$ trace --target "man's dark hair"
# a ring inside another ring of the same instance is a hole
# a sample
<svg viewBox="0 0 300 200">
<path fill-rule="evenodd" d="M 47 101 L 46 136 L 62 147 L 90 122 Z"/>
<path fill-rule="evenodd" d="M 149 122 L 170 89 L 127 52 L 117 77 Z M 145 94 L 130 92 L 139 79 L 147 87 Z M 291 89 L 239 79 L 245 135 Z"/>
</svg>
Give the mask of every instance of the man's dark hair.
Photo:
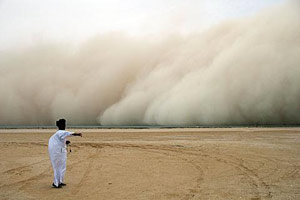
<svg viewBox="0 0 300 200">
<path fill-rule="evenodd" d="M 56 121 L 56 126 L 59 127 L 65 127 L 66 123 L 66 120 L 64 119 L 58 119 L 60 120 Z"/>
</svg>

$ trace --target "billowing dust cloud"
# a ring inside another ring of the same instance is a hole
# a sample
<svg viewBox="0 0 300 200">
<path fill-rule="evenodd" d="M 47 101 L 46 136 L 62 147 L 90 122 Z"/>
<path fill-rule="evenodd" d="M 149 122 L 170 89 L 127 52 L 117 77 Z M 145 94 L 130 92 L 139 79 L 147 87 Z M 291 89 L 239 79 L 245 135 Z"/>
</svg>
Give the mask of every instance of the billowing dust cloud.
<svg viewBox="0 0 300 200">
<path fill-rule="evenodd" d="M 55 120 L 61 117 L 67 118 L 69 124 L 87 125 L 92 124 L 115 125 L 186 125 L 291 124 L 300 124 L 300 9 L 298 1 L 291 1 L 283 5 L 261 12 L 252 17 L 223 22 L 201 33 L 192 33 L 187 36 L 173 35 L 166 37 L 131 37 L 123 33 L 112 33 L 97 36 L 74 48 L 70 45 L 49 43 L 37 44 L 33 47 L 2 51 L 0 57 L 0 124 L 53 125 Z"/>
</svg>

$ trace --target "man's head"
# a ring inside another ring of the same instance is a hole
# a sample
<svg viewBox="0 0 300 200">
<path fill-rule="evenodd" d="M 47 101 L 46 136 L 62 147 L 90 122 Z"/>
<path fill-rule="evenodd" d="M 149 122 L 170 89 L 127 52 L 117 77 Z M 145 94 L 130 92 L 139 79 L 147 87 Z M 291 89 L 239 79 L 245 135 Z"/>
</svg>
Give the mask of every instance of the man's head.
<svg viewBox="0 0 300 200">
<path fill-rule="evenodd" d="M 56 121 L 56 126 L 57 126 L 59 130 L 65 130 L 66 126 L 66 120 L 64 119 L 58 119 L 60 120 Z"/>
</svg>

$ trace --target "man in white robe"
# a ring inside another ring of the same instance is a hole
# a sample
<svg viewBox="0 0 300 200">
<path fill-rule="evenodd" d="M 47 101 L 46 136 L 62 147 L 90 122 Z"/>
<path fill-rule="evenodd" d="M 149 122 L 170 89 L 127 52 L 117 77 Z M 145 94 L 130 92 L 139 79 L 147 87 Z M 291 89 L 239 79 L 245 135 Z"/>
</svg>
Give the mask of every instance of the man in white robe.
<svg viewBox="0 0 300 200">
<path fill-rule="evenodd" d="M 83 137 L 81 133 L 77 133 L 65 131 L 66 125 L 66 121 L 65 119 L 61 119 L 58 121 L 56 121 L 56 125 L 59 129 L 55 134 L 50 137 L 48 146 L 49 154 L 53 169 L 54 173 L 54 180 L 52 186 L 56 188 L 61 188 L 61 187 L 66 185 L 64 182 L 64 176 L 66 169 L 67 152 L 66 143 L 66 138 L 70 136 L 79 136 Z"/>
</svg>

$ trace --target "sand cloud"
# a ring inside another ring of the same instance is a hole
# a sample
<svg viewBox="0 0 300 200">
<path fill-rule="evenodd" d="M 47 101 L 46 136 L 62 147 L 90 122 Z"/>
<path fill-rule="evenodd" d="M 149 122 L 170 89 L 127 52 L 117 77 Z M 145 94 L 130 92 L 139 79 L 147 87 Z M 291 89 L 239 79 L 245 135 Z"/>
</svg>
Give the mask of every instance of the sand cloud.
<svg viewBox="0 0 300 200">
<path fill-rule="evenodd" d="M 290 1 L 285 4 L 261 12 L 252 17 L 232 20 L 221 23 L 203 32 L 182 36 L 174 34 L 161 37 L 132 37 L 120 32 L 111 33 L 95 36 L 79 46 L 46 42 L 42 42 L 30 48 L 0 51 L 0 124 L 53 124 L 58 117 L 66 117 L 71 124 L 138 125 L 190 125 L 213 124 L 300 124 L 300 4 L 296 1 Z"/>
</svg>

